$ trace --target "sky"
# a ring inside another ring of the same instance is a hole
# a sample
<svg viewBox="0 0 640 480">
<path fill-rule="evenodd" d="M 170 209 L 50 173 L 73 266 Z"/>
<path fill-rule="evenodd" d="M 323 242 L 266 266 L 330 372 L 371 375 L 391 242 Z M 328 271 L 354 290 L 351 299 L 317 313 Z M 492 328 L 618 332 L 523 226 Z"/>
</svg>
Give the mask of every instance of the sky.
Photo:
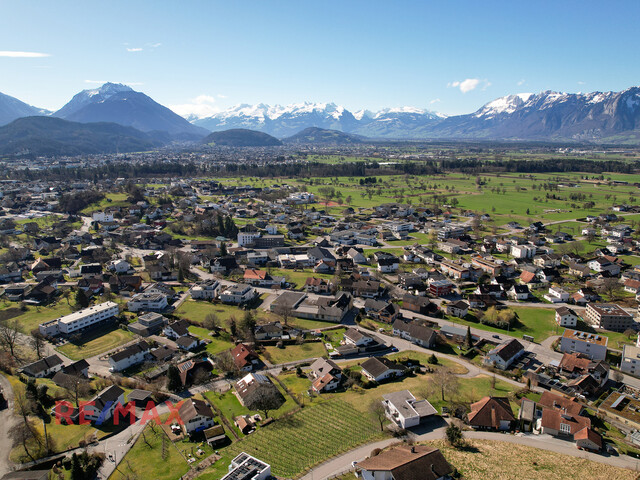
<svg viewBox="0 0 640 480">
<path fill-rule="evenodd" d="M 107 81 L 127 84 L 180 113 L 208 114 L 242 103 L 288 104 L 306 102 L 333 102 L 353 111 L 365 108 L 373 111 L 387 107 L 413 106 L 452 115 L 473 112 L 492 99 L 509 94 L 549 90 L 569 92 L 618 91 L 640 84 L 640 51 L 637 47 L 637 22 L 640 12 L 639 0 L 605 2 L 588 0 L 538 1 L 421 0 L 403 1 L 350 0 L 294 1 L 263 0 L 225 1 L 111 0 L 107 2 L 0 0 L 0 91 L 38 107 L 57 110 L 82 89 L 95 88 Z"/>
</svg>

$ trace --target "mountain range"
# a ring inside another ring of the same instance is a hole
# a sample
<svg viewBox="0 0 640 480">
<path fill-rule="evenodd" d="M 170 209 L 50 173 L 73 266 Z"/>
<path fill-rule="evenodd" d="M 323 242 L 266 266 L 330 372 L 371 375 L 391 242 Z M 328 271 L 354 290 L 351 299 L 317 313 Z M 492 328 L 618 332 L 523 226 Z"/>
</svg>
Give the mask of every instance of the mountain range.
<svg viewBox="0 0 640 480">
<path fill-rule="evenodd" d="M 281 139 L 287 139 L 310 127 L 346 133 L 355 137 L 362 136 L 374 139 L 388 140 L 463 139 L 525 141 L 572 141 L 602 143 L 627 143 L 640 144 L 640 88 L 632 87 L 621 92 L 600 92 L 571 94 L 547 91 L 536 94 L 527 93 L 505 96 L 488 103 L 473 113 L 448 117 L 431 111 L 412 107 L 390 108 L 375 112 L 363 110 L 353 112 L 333 103 L 303 103 L 284 106 L 260 104 L 256 105 L 239 105 L 205 118 L 191 118 L 189 122 L 144 94 L 124 85 L 107 83 L 99 88 L 78 93 L 63 107 L 54 114 L 26 104 L 12 97 L 0 94 L 0 125 L 25 116 L 48 115 L 80 123 L 111 122 L 133 127 L 165 143 L 176 140 L 199 141 L 211 132 L 233 129 L 256 130 Z"/>
</svg>

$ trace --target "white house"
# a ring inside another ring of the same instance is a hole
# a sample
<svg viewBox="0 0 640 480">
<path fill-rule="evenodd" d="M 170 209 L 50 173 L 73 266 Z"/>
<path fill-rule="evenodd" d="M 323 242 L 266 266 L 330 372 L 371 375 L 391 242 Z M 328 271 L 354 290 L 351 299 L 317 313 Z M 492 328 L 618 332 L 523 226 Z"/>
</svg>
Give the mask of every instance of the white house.
<svg viewBox="0 0 640 480">
<path fill-rule="evenodd" d="M 567 302 L 570 296 L 568 292 L 561 288 L 557 286 L 553 286 L 549 288 L 549 292 L 543 296 L 548 302 L 554 303 Z"/>
<path fill-rule="evenodd" d="M 256 290 L 249 285 L 243 284 L 237 284 L 237 285 L 229 287 L 224 290 L 220 293 L 220 299 L 223 303 L 236 304 L 240 304 L 245 303 L 253 299 L 256 295 Z"/>
<path fill-rule="evenodd" d="M 519 259 L 528 258 L 533 258 L 536 254 L 537 250 L 535 246 L 531 245 L 512 245 L 510 253 L 514 257 Z"/>
<path fill-rule="evenodd" d="M 213 280 L 192 286 L 189 292 L 193 299 L 202 299 L 206 300 L 215 299 L 219 285 L 219 281 Z"/>
<path fill-rule="evenodd" d="M 214 425 L 214 414 L 210 407 L 203 401 L 197 399 L 189 398 L 183 402 L 178 411 L 180 419 L 184 422 L 183 427 L 189 435 L 190 434 L 204 430 Z"/>
<path fill-rule="evenodd" d="M 128 310 L 133 312 L 144 311 L 162 311 L 167 308 L 168 304 L 166 295 L 158 293 L 154 294 L 144 292 L 134 295 L 127 305 Z"/>
<path fill-rule="evenodd" d="M 113 222 L 114 218 L 113 214 L 104 212 L 94 212 L 92 215 L 93 222 L 94 221 L 102 223 L 109 222 Z"/>
<path fill-rule="evenodd" d="M 271 476 L 270 465 L 244 452 L 242 452 L 232 460 L 228 468 L 228 473 L 220 480 L 238 480 L 244 478 L 246 478 L 247 472 L 251 472 L 250 480 L 266 480 L 272 477 Z"/>
<path fill-rule="evenodd" d="M 143 362 L 149 353 L 150 348 L 146 341 L 141 341 L 129 346 L 120 351 L 115 353 L 109 357 L 110 371 L 114 372 L 118 372 Z"/>
<path fill-rule="evenodd" d="M 515 339 L 511 339 L 502 343 L 487 353 L 484 360 L 484 364 L 492 365 L 502 370 L 505 370 L 515 362 L 518 358 L 524 354 L 525 350 L 521 343 Z"/>
<path fill-rule="evenodd" d="M 404 390 L 383 395 L 383 403 L 387 417 L 401 428 L 405 429 L 419 425 L 423 420 L 437 413 L 436 409 L 426 400 L 416 400 L 409 390 Z"/>
<path fill-rule="evenodd" d="M 361 364 L 362 372 L 365 376 L 365 377 L 371 381 L 380 382 L 392 378 L 403 376 L 407 369 L 402 365 L 389 360 L 383 357 L 372 357 Z"/>
<path fill-rule="evenodd" d="M 577 324 L 578 317 L 574 310 L 564 306 L 557 309 L 555 313 L 555 319 L 557 324 L 562 327 L 567 327 L 571 328 L 576 326 Z"/>
<path fill-rule="evenodd" d="M 98 421 L 105 422 L 112 418 L 115 410 L 118 406 L 124 406 L 124 390 L 117 385 L 113 385 L 106 388 L 93 398 L 89 404 L 84 407 L 85 411 L 84 412 L 85 419 L 94 422 Z"/>
<path fill-rule="evenodd" d="M 107 268 L 111 271 L 117 273 L 126 273 L 130 271 L 132 267 L 126 260 L 121 259 L 117 259 L 109 263 Z"/>
<path fill-rule="evenodd" d="M 41 378 L 55 374 L 63 368 L 63 360 L 56 354 L 40 359 L 21 368 L 21 372 L 32 377 Z"/>
</svg>

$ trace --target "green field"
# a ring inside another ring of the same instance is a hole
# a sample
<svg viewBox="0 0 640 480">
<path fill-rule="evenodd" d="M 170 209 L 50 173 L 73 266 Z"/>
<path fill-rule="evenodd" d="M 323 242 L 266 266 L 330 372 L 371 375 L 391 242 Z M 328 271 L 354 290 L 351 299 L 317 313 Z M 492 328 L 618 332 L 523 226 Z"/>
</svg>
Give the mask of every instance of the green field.
<svg viewBox="0 0 640 480">
<path fill-rule="evenodd" d="M 160 426 L 154 426 L 155 434 L 148 425 L 144 431 L 145 437 L 140 436 L 117 469 L 108 479 L 113 480 L 124 480 L 132 478 L 163 480 L 173 480 L 180 477 L 190 470 L 186 460 L 176 447 L 165 435 Z M 163 457 L 162 436 L 165 436 L 165 454 Z"/>
<path fill-rule="evenodd" d="M 14 317 L 18 320 L 20 330 L 24 333 L 29 333 L 34 329 L 38 328 L 39 324 L 48 321 L 53 320 L 62 316 L 72 313 L 72 308 L 66 301 L 61 300 L 56 303 L 49 306 L 27 306 L 27 311 L 16 317 Z M 18 307 L 18 303 L 10 302 L 6 308 L 14 308 Z"/>
<path fill-rule="evenodd" d="M 188 299 L 176 310 L 175 315 L 192 321 L 201 325 L 208 314 L 215 314 L 220 322 L 220 326 L 227 329 L 229 325 L 229 321 L 233 316 L 237 321 L 241 321 L 247 311 L 237 306 Z M 279 320 L 279 317 L 269 312 L 258 309 L 255 311 L 259 323 Z"/>
<path fill-rule="evenodd" d="M 229 447 L 231 457 L 244 451 L 270 464 L 274 475 L 286 478 L 293 478 L 301 474 L 313 466 L 333 456 L 349 450 L 360 444 L 369 442 L 381 437 L 378 425 L 366 414 L 360 412 L 345 402 L 331 401 L 307 407 L 292 415 L 283 418 L 266 427 L 260 428 L 254 433 Z"/>
<path fill-rule="evenodd" d="M 536 342 L 540 342 L 552 335 L 558 334 L 555 321 L 555 310 L 551 309 L 530 307 L 511 307 L 518 314 L 518 319 L 515 326 L 509 330 L 500 329 L 476 322 L 449 316 L 444 317 L 449 321 L 466 326 L 492 332 L 506 334 L 516 337 L 522 338 L 523 334 L 533 336 Z"/>
<path fill-rule="evenodd" d="M 72 360 L 78 360 L 98 355 L 113 349 L 130 341 L 135 337 L 132 332 L 118 328 L 100 328 L 83 335 L 78 341 L 72 340 L 56 349 Z"/>
<path fill-rule="evenodd" d="M 211 336 L 209 330 L 201 327 L 193 326 L 189 326 L 189 332 L 198 338 L 210 341 L 206 347 L 206 351 L 211 354 L 214 355 L 234 347 L 234 343 L 226 332 L 222 333 L 217 336 Z"/>
<path fill-rule="evenodd" d="M 326 351 L 322 342 L 307 342 L 300 345 L 288 345 L 282 349 L 272 346 L 265 347 L 265 350 L 270 358 L 271 363 L 275 364 L 279 364 L 312 358 L 316 358 L 326 355 Z"/>
</svg>

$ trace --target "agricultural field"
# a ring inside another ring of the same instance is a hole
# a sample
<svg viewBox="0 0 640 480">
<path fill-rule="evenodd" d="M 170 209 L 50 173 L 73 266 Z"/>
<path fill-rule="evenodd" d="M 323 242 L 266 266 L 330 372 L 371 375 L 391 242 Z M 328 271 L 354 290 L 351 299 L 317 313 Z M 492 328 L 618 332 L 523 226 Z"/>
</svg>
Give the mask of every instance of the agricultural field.
<svg viewBox="0 0 640 480">
<path fill-rule="evenodd" d="M 485 440 L 467 440 L 471 448 L 463 449 L 453 449 L 443 440 L 427 442 L 427 444 L 440 449 L 447 460 L 468 480 L 500 480 L 514 478 L 523 478 L 553 480 L 581 480 L 586 478 L 596 480 L 632 480 L 637 478 L 637 472 L 590 461 L 586 459 L 518 444 Z"/>
<path fill-rule="evenodd" d="M 333 456 L 349 450 L 361 444 L 370 442 L 383 436 L 376 422 L 366 414 L 357 410 L 347 403 L 339 401 L 330 401 L 308 406 L 292 415 L 283 418 L 265 427 L 259 429 L 254 433 L 231 445 L 228 449 L 231 457 L 243 451 L 255 456 L 270 464 L 274 475 L 285 478 L 294 478 L 303 473 L 313 466 Z M 313 432 L 313 441 L 310 441 L 310 432 Z"/>
<path fill-rule="evenodd" d="M 26 312 L 16 312 L 19 308 L 19 304 L 14 302 L 8 302 L 3 311 L 9 310 L 18 315 L 14 317 L 18 322 L 18 327 L 22 333 L 29 333 L 34 329 L 38 328 L 39 324 L 72 313 L 72 306 L 63 300 L 61 300 L 56 303 L 48 306 L 26 306 Z"/>
</svg>

